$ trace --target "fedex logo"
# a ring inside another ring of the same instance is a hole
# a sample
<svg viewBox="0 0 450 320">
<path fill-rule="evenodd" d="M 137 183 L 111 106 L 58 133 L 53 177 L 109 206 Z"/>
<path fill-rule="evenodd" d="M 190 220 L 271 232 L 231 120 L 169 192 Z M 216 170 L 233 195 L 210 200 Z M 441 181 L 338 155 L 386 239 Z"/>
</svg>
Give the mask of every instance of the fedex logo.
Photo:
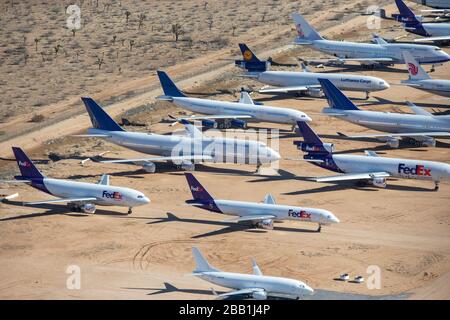
<svg viewBox="0 0 450 320">
<path fill-rule="evenodd" d="M 306 145 L 305 147 L 305 151 L 315 151 L 317 152 L 322 150 L 322 148 L 314 145 L 315 146 Z"/>
<path fill-rule="evenodd" d="M 413 75 L 417 75 L 418 71 L 418 67 L 414 64 L 412 63 L 408 63 L 408 68 L 409 72 Z"/>
<path fill-rule="evenodd" d="M 195 187 L 192 186 L 190 187 L 191 191 L 196 192 L 200 192 L 204 191 L 203 188 L 199 187 L 201 186 Z"/>
<path fill-rule="evenodd" d="M 302 210 L 297 212 L 298 211 L 292 210 L 294 209 L 289 209 L 288 214 L 288 216 L 297 218 L 306 219 L 311 219 L 311 213 L 307 213 L 307 212 Z"/>
<path fill-rule="evenodd" d="M 122 200 L 122 196 L 119 192 L 115 192 L 109 193 L 108 191 L 104 190 L 102 194 L 102 197 L 112 199 L 119 201 Z"/>
<path fill-rule="evenodd" d="M 27 161 L 20 161 L 19 159 L 18 164 L 19 166 L 28 168 L 32 165 Z"/>
<path fill-rule="evenodd" d="M 416 165 L 416 167 L 413 167 L 413 168 L 405 166 L 405 164 L 399 164 L 398 169 L 398 173 L 402 173 L 408 175 L 427 176 L 431 177 L 431 169 L 427 169 L 422 165 Z"/>
</svg>

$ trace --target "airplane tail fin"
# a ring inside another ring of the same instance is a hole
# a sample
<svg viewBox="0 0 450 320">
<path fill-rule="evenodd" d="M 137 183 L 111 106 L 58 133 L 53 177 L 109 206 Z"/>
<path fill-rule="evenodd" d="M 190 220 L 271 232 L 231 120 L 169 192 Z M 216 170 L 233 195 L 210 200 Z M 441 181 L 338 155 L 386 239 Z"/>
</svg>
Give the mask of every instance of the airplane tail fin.
<svg viewBox="0 0 450 320">
<path fill-rule="evenodd" d="M 92 124 L 94 128 L 109 131 L 124 131 L 124 129 L 117 124 L 103 109 L 102 107 L 95 102 L 92 98 L 86 97 L 81 97 L 82 100 L 90 117 Z"/>
<path fill-rule="evenodd" d="M 323 145 L 322 141 L 319 137 L 306 122 L 301 121 L 297 121 L 297 124 L 299 128 L 301 135 L 303 138 L 303 142 L 307 144 L 319 145 Z"/>
<path fill-rule="evenodd" d="M 186 95 L 182 93 L 171 79 L 167 74 L 166 72 L 161 71 L 157 71 L 158 76 L 165 96 L 174 97 L 185 97 Z"/>
<path fill-rule="evenodd" d="M 297 35 L 296 42 L 300 43 L 305 42 L 316 40 L 321 40 L 323 39 L 321 35 L 305 20 L 303 16 L 297 13 L 293 13 L 292 15 L 297 31 L 298 37 Z"/>
<path fill-rule="evenodd" d="M 327 79 L 318 79 L 323 89 L 325 95 L 328 101 L 330 107 L 334 109 L 349 110 L 361 110 L 357 106 L 340 91 L 332 82 Z"/>
<path fill-rule="evenodd" d="M 192 250 L 194 258 L 196 265 L 196 269 L 195 267 L 194 273 L 210 272 L 219 271 L 219 270 L 211 266 L 208 262 L 203 256 L 200 251 L 197 247 L 193 247 Z"/>
<path fill-rule="evenodd" d="M 192 173 L 185 173 L 186 178 L 188 183 L 194 200 L 210 201 L 215 199 L 212 198 L 212 197 L 200 183 L 194 176 Z"/>
<path fill-rule="evenodd" d="M 420 80 L 431 79 L 430 75 L 425 71 L 409 51 L 402 51 L 402 54 L 406 65 L 407 65 L 409 76 L 409 80 Z"/>
<path fill-rule="evenodd" d="M 242 68 L 247 70 L 249 72 L 262 72 L 267 71 L 267 62 L 265 61 L 261 61 L 247 45 L 243 43 L 240 43 L 239 45 L 243 58 L 243 60 L 235 60 L 235 65 Z"/>
<path fill-rule="evenodd" d="M 420 22 L 417 18 L 413 11 L 402 1 L 404 0 L 395 0 L 395 2 L 399 11 L 399 15 L 401 18 L 401 20 L 407 24 L 420 24 Z"/>
<path fill-rule="evenodd" d="M 43 174 L 39 171 L 25 153 L 21 148 L 16 147 L 12 147 L 13 152 L 15 156 L 19 169 L 21 173 L 21 178 L 29 179 L 34 178 L 44 178 Z"/>
</svg>

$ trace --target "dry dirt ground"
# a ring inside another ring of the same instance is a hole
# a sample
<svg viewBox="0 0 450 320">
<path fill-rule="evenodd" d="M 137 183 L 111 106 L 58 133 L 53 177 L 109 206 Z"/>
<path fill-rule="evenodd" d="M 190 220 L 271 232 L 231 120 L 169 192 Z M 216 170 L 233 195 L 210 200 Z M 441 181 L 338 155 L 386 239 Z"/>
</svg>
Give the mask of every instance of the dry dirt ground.
<svg viewBox="0 0 450 320">
<path fill-rule="evenodd" d="M 95 215 L 69 213 L 62 205 L 23 207 L 21 201 L 44 199 L 48 196 L 24 186 L 10 188 L 21 195 L 12 203 L 0 205 L 0 299 L 96 298 L 101 299 L 211 299 L 210 284 L 188 275 L 195 268 L 190 247 L 197 245 L 215 267 L 228 271 L 251 272 L 250 258 L 255 258 L 265 274 L 300 279 L 317 289 L 374 296 L 407 294 L 411 298 L 450 299 L 450 251 L 449 182 L 442 183 L 440 192 L 432 192 L 432 183 L 406 180 L 389 181 L 388 189 L 358 188 L 351 184 L 339 185 L 311 183 L 305 178 L 330 174 L 305 162 L 291 160 L 301 156 L 291 142 L 297 139 L 286 127 L 263 123 L 255 126 L 280 129 L 280 176 L 254 175 L 254 167 L 246 165 L 198 165 L 195 174 L 210 193 L 219 198 L 254 201 L 261 201 L 267 192 L 271 192 L 279 203 L 320 207 L 333 211 L 341 220 L 340 224 L 323 228 L 321 233 L 314 233 L 316 226 L 291 222 L 277 223 L 274 230 L 242 230 L 223 222 L 225 217 L 185 206 L 183 202 L 191 197 L 182 173 L 163 163 L 156 174 L 146 174 L 134 166 L 120 165 L 79 164 L 80 159 L 109 149 L 112 157 L 131 157 L 137 154 L 100 141 L 68 137 L 54 139 L 58 134 L 81 131 L 88 126 L 87 116 L 73 116 L 44 130 L 15 137 L 1 143 L 1 178 L 11 178 L 17 171 L 14 162 L 10 160 L 10 146 L 16 143 L 28 150 L 33 150 L 32 157 L 47 176 L 95 182 L 103 172 L 112 175 L 111 184 L 129 186 L 145 192 L 152 200 L 151 204 L 136 209 L 128 217 L 124 208 L 99 209 Z M 340 152 L 362 153 L 366 149 L 378 151 L 381 155 L 450 162 L 448 141 L 443 140 L 434 148 L 404 146 L 393 151 L 377 141 L 345 141 L 336 135 L 337 131 L 353 134 L 367 131 L 360 127 L 322 116 L 319 111 L 326 105 L 325 99 L 293 98 L 280 99 L 276 97 L 253 95 L 259 100 L 269 105 L 290 107 L 307 112 L 314 118 L 312 126 L 326 141 L 333 142 Z M 450 104 L 424 92 L 393 85 L 389 90 L 373 94 L 368 101 L 362 100 L 363 93 L 347 93 L 364 109 L 409 112 L 402 104 L 407 99 L 440 112 L 447 112 Z M 172 130 L 162 119 L 179 110 L 166 104 L 150 104 L 158 89 L 134 95 L 107 108 L 118 116 L 130 106 L 145 105 L 135 112 L 126 113 L 129 118 L 148 125 L 129 129 L 162 133 Z M 226 72 L 217 80 L 204 83 L 204 79 L 217 79 L 220 68 L 203 75 L 199 67 L 196 80 L 182 81 L 181 86 L 197 93 L 207 93 L 215 99 L 234 100 L 233 92 L 242 85 L 258 87 L 256 83 L 234 77 L 230 67 L 224 66 Z M 369 290 L 366 285 L 340 282 L 332 279 L 344 272 L 367 277 L 366 269 L 373 264 L 381 269 L 381 289 Z M 327 28 L 326 34 L 357 39 L 363 37 L 365 17 L 357 17 L 347 23 Z M 354 70 L 381 77 L 394 84 L 408 76 L 399 65 L 397 69 L 369 71 Z M 78 265 L 81 271 L 81 290 L 69 290 L 66 286 L 69 265 Z M 295 57 L 312 55 L 311 51 L 297 48 L 274 55 L 281 61 L 295 61 Z M 142 89 L 154 85 L 153 76 L 151 80 L 130 80 L 125 86 Z M 178 67 L 188 74 L 203 61 L 195 59 Z M 450 68 L 449 64 L 438 68 L 433 77 L 448 78 Z M 389 23 L 383 33 L 395 36 L 403 33 Z M 315 16 L 313 24 L 319 24 L 324 17 Z M 269 45 L 256 47 L 266 53 Z M 177 288 L 166 290 L 165 282 Z M 110 99 L 107 90 L 102 99 Z M 63 102 L 55 109 L 67 107 Z"/>
</svg>

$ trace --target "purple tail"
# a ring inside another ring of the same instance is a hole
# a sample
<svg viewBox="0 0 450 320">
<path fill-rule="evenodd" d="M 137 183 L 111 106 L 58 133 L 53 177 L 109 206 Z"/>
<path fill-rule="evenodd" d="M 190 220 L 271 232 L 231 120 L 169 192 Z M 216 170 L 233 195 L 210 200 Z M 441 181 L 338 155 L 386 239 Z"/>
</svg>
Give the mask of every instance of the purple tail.
<svg viewBox="0 0 450 320">
<path fill-rule="evenodd" d="M 208 201 L 212 201 L 214 200 L 211 196 L 194 176 L 193 174 L 189 173 L 185 173 L 186 178 L 188 183 L 194 200 Z"/>
<path fill-rule="evenodd" d="M 317 135 L 306 122 L 301 121 L 297 121 L 297 122 L 300 132 L 304 139 L 304 143 L 311 144 L 319 145 L 323 145 L 323 143 L 319 137 Z"/>
<path fill-rule="evenodd" d="M 12 147 L 13 152 L 15 156 L 16 160 L 22 176 L 22 178 L 28 179 L 37 178 L 44 178 L 44 177 L 40 171 L 39 171 L 28 157 L 21 148 L 16 147 Z"/>
</svg>

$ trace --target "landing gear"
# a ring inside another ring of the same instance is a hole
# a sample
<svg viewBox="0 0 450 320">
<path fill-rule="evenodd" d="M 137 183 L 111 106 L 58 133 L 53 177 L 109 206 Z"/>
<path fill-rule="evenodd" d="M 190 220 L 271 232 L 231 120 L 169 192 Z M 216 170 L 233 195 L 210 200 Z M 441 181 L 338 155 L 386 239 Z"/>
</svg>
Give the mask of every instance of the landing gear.
<svg viewBox="0 0 450 320">
<path fill-rule="evenodd" d="M 297 125 L 295 124 L 293 124 L 291 130 L 294 134 L 296 131 Z"/>
<path fill-rule="evenodd" d="M 320 234 L 321 230 L 321 224 L 319 224 L 319 226 L 317 230 L 317 232 L 319 232 Z"/>
<path fill-rule="evenodd" d="M 366 91 L 366 95 L 365 100 L 368 100 L 370 96 L 369 95 L 369 91 Z"/>
<path fill-rule="evenodd" d="M 129 207 L 127 214 L 132 214 L 132 207 Z"/>
<path fill-rule="evenodd" d="M 430 72 L 435 72 L 435 65 L 433 64 L 430 70 Z"/>
<path fill-rule="evenodd" d="M 434 191 L 438 191 L 439 189 L 439 181 L 435 181 L 435 186 Z"/>
<path fill-rule="evenodd" d="M 262 163 L 258 163 L 256 169 L 255 173 L 259 173 L 260 172 L 261 164 Z"/>
</svg>

